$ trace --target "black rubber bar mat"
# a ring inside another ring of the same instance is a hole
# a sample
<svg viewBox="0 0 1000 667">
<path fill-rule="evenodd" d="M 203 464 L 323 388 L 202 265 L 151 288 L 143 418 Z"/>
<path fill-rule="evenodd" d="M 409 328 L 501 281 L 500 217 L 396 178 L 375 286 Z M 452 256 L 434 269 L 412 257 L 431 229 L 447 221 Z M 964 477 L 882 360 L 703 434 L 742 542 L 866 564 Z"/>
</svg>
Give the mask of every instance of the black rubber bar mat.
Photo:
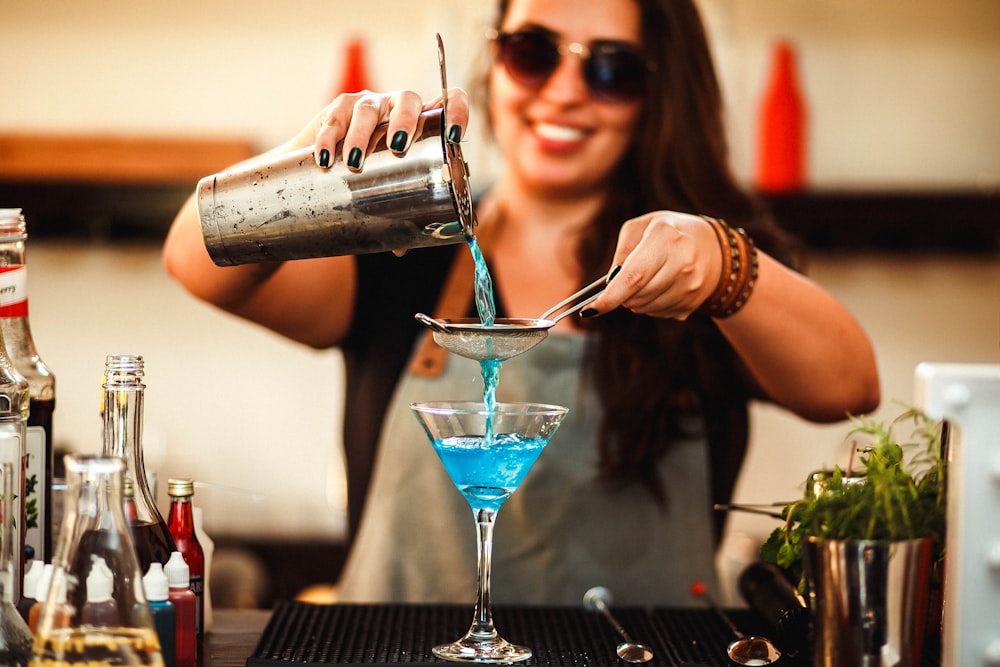
<svg viewBox="0 0 1000 667">
<path fill-rule="evenodd" d="M 474 610 L 468 605 L 317 605 L 288 601 L 278 602 L 253 654 L 247 660 L 247 667 L 289 667 L 290 663 L 337 666 L 408 665 L 449 665 L 431 655 L 432 646 L 458 639 L 469 627 Z M 626 665 L 614 652 L 621 639 L 603 616 L 579 607 L 493 607 L 494 622 L 501 636 L 512 642 L 530 647 L 534 656 L 523 665 L 591 666 Z M 653 609 L 621 607 L 611 611 L 633 640 L 649 644 L 656 654 L 649 667 L 666 667 L 689 664 L 713 667 L 732 667 L 724 649 L 734 637 L 729 627 L 710 610 L 657 608 Z M 759 618 L 751 611 L 733 610 L 728 613 L 745 634 L 766 633 Z M 776 664 L 791 667 L 801 664 L 785 656 Z"/>
</svg>

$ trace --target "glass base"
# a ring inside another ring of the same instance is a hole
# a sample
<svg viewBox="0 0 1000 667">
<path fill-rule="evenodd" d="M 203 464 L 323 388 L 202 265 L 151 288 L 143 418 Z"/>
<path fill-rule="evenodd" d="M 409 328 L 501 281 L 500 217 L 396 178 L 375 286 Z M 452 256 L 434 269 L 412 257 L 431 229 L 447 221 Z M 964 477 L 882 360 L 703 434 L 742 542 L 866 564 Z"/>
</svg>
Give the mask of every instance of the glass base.
<svg viewBox="0 0 1000 667">
<path fill-rule="evenodd" d="M 453 643 L 440 645 L 433 648 L 432 653 L 437 657 L 450 661 L 484 663 L 494 663 L 507 664 L 519 662 L 529 659 L 532 655 L 531 649 L 513 644 L 497 636 L 489 638 L 479 638 L 469 634 Z"/>
</svg>

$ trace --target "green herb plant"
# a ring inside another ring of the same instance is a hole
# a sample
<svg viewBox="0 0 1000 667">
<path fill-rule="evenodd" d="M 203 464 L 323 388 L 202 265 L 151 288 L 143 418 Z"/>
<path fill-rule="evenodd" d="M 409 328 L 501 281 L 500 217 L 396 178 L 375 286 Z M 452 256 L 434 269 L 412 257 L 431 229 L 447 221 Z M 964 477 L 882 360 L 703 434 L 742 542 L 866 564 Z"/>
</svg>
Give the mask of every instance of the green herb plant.
<svg viewBox="0 0 1000 667">
<path fill-rule="evenodd" d="M 917 409 L 909 408 L 888 425 L 851 416 L 852 428 L 847 436 L 859 453 L 862 470 L 846 473 L 837 466 L 817 496 L 809 492 L 803 498 L 784 507 L 782 514 L 785 523 L 772 532 L 760 550 L 762 559 L 783 568 L 802 588 L 802 553 L 804 543 L 811 537 L 835 540 L 865 540 L 898 541 L 922 538 L 934 539 L 936 558 L 943 556 L 946 490 L 941 427 Z M 894 430 L 904 423 L 914 423 L 913 440 L 903 443 L 896 442 Z M 858 445 L 857 436 L 863 436 L 869 444 Z"/>
</svg>

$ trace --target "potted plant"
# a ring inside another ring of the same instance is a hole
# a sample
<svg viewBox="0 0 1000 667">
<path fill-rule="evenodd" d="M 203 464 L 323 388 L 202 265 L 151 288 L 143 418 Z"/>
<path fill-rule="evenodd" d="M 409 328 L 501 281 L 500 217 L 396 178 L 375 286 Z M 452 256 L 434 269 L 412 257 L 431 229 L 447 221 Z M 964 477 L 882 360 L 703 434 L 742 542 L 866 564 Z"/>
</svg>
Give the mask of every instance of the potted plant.
<svg viewBox="0 0 1000 667">
<path fill-rule="evenodd" d="M 942 454 L 942 427 L 912 407 L 888 424 L 852 417 L 851 442 L 856 443 L 861 468 L 856 472 L 835 468 L 818 490 L 808 489 L 802 498 L 784 507 L 784 524 L 773 531 L 761 549 L 762 558 L 781 567 L 798 580 L 813 617 L 813 640 L 816 665 L 859 664 L 873 656 L 882 664 L 919 664 L 927 610 L 939 606 L 930 602 L 933 578 L 943 557 L 946 497 L 945 460 Z M 894 433 L 905 423 L 914 425 L 910 441 L 900 442 Z"/>
</svg>

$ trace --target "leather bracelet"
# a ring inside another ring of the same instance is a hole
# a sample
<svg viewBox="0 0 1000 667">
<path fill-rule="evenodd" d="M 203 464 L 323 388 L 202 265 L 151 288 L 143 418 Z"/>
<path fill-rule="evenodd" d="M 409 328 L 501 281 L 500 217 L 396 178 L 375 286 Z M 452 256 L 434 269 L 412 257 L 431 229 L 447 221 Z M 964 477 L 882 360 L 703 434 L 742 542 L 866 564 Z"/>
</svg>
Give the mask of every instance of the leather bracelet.
<svg viewBox="0 0 1000 667">
<path fill-rule="evenodd" d="M 719 241 L 722 258 L 722 267 L 718 284 L 710 297 L 698 309 L 714 318 L 727 318 L 739 311 L 746 303 L 755 287 L 758 275 L 758 259 L 755 245 L 743 228 L 734 229 L 722 220 L 705 216 L 700 216 L 713 227 Z"/>
</svg>

